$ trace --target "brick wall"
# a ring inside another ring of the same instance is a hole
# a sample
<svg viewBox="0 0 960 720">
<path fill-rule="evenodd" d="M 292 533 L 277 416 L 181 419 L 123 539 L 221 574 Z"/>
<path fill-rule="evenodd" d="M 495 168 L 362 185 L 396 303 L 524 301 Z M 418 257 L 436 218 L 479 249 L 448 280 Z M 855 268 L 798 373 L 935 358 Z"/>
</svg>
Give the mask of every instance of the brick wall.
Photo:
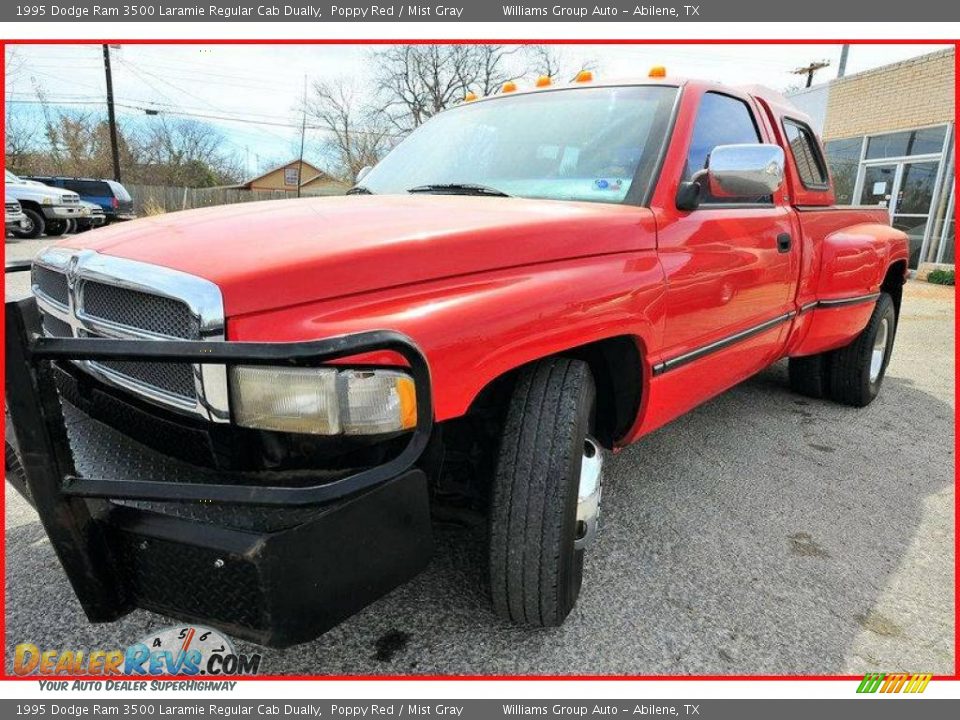
<svg viewBox="0 0 960 720">
<path fill-rule="evenodd" d="M 842 138 L 900 130 L 954 121 L 955 62 L 953 48 L 854 75 L 834 81 L 831 85 L 823 134 L 825 139 Z"/>
</svg>

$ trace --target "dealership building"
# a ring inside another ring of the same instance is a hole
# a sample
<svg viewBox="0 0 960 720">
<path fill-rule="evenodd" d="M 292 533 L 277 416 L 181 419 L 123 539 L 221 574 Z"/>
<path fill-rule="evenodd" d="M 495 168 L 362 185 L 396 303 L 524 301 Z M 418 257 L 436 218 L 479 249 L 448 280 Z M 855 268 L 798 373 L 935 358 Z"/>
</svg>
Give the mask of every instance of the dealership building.
<svg viewBox="0 0 960 720">
<path fill-rule="evenodd" d="M 894 226 L 910 235 L 910 267 L 923 273 L 935 265 L 953 266 L 955 238 L 955 115 L 954 110 L 955 60 L 953 48 L 844 77 L 790 94 L 788 99 L 811 117 L 814 125 L 822 135 L 836 190 L 836 204 L 885 206 Z"/>
</svg>

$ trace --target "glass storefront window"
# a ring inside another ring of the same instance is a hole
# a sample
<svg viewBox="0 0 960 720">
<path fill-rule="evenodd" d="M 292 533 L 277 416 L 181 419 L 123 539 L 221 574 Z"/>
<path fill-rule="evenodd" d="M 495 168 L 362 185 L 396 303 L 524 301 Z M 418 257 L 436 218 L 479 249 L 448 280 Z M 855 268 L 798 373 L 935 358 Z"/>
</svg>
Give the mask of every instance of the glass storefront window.
<svg viewBox="0 0 960 720">
<path fill-rule="evenodd" d="M 862 137 L 832 140 L 825 143 L 825 151 L 831 176 L 834 186 L 837 205 L 849 205 L 853 203 L 853 198 L 863 141 Z"/>
<path fill-rule="evenodd" d="M 945 235 L 942 241 L 942 255 L 939 256 L 939 262 L 949 264 L 955 264 L 955 258 L 954 248 L 955 244 L 955 220 L 949 219 Z"/>
<path fill-rule="evenodd" d="M 946 126 L 935 127 L 873 136 L 868 138 L 865 159 L 871 159 L 941 153 L 946 135 Z"/>
<path fill-rule="evenodd" d="M 954 264 L 954 210 L 955 192 L 953 142 L 947 147 L 947 163 L 942 183 L 931 211 L 931 230 L 922 262 Z"/>
<path fill-rule="evenodd" d="M 902 231 L 908 235 L 909 249 L 908 267 L 915 270 L 918 266 L 924 237 L 928 221 L 928 216 L 908 216 L 894 215 L 892 222 L 893 227 Z"/>
<path fill-rule="evenodd" d="M 939 162 L 905 163 L 897 201 L 896 212 L 906 214 L 928 214 L 930 209 Z"/>
</svg>

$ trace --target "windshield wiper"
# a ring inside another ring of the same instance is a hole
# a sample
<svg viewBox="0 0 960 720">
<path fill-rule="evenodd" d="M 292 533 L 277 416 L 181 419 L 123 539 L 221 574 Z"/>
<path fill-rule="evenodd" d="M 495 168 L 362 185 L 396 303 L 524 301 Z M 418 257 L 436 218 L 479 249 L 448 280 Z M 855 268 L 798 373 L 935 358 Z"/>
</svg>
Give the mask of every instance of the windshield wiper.
<svg viewBox="0 0 960 720">
<path fill-rule="evenodd" d="M 366 187 L 361 185 L 356 186 L 352 187 L 346 191 L 345 195 L 370 195 L 374 194 L 370 189 Z"/>
<path fill-rule="evenodd" d="M 495 188 L 479 184 L 469 183 L 446 183 L 444 184 L 430 184 L 418 186 L 408 189 L 407 192 L 412 193 L 432 193 L 466 195 L 473 195 L 503 197 L 510 197 L 508 194 Z"/>
</svg>

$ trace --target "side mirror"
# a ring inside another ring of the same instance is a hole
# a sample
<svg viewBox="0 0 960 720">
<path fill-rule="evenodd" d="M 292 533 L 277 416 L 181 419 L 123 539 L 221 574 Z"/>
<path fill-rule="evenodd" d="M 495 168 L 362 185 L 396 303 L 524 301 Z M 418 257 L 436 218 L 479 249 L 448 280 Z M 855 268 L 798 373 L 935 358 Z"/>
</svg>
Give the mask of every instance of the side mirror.
<svg viewBox="0 0 960 720">
<path fill-rule="evenodd" d="M 355 179 L 355 183 L 359 184 L 366 175 L 372 170 L 372 166 L 367 165 L 361 168 L 358 172 Z"/>
<path fill-rule="evenodd" d="M 784 151 L 780 146 L 765 144 L 740 144 L 716 146 L 709 156 L 706 177 L 711 197 L 720 198 L 740 198 L 770 195 L 781 187 L 784 180 Z"/>
</svg>

